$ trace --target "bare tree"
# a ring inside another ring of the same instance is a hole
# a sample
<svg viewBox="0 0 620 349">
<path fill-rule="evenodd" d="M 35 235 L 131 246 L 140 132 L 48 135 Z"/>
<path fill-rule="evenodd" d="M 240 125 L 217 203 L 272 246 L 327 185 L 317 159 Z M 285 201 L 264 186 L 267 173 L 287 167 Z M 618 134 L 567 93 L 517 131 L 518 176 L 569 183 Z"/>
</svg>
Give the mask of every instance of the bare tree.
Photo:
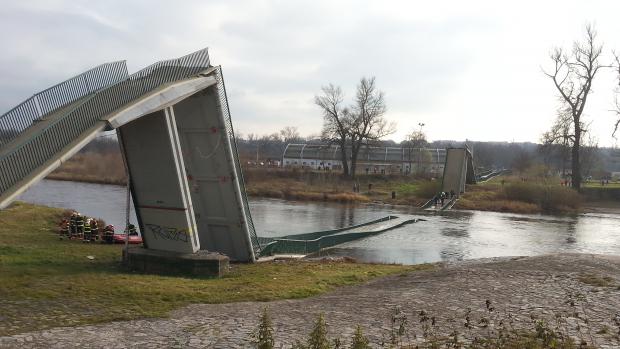
<svg viewBox="0 0 620 349">
<path fill-rule="evenodd" d="M 547 149 L 550 152 L 549 157 L 553 150 L 557 151 L 560 158 L 560 164 L 562 177 L 566 177 L 566 165 L 571 155 L 571 148 L 574 140 L 572 132 L 572 117 L 570 108 L 559 108 L 556 119 L 551 129 L 543 134 L 542 139 L 543 147 Z"/>
<path fill-rule="evenodd" d="M 344 98 L 344 94 L 339 86 L 330 85 L 322 87 L 322 94 L 316 95 L 314 100 L 315 104 L 321 108 L 324 120 L 322 132 L 322 138 L 328 142 L 338 144 L 340 147 L 341 160 L 343 168 L 343 174 L 349 178 L 350 174 L 346 147 L 351 133 L 351 113 L 343 106 Z"/>
<path fill-rule="evenodd" d="M 570 141 L 571 147 L 572 187 L 579 190 L 581 186 L 582 176 L 580 162 L 580 151 L 582 133 L 586 131 L 582 118 L 588 97 L 591 91 L 593 81 L 599 70 L 605 67 L 600 61 L 603 46 L 596 43 L 596 32 L 592 25 L 587 25 L 585 42 L 576 41 L 570 53 L 565 52 L 562 48 L 556 48 L 550 56 L 554 66 L 553 71 L 545 73 L 553 82 L 559 94 L 560 99 L 568 112 L 566 121 L 570 126 L 570 132 L 563 136 Z"/>
<path fill-rule="evenodd" d="M 618 82 L 619 86 L 615 89 L 616 94 L 615 101 L 615 109 L 614 111 L 618 117 L 614 125 L 614 129 L 612 133 L 612 137 L 616 138 L 615 137 L 616 132 L 618 131 L 618 127 L 620 126 L 620 102 L 618 98 L 618 94 L 620 94 L 620 57 L 615 51 L 614 54 L 615 64 L 614 68 L 616 69 Z"/>
<path fill-rule="evenodd" d="M 408 160 L 410 164 L 412 161 L 412 155 L 415 148 L 418 148 L 418 155 L 416 160 L 417 164 L 418 172 L 423 172 L 421 165 L 422 161 L 428 161 L 428 157 L 427 154 L 422 152 L 422 148 L 427 144 L 426 134 L 424 133 L 423 128 L 426 125 L 423 123 L 418 123 L 419 128 L 414 130 L 409 134 L 406 137 L 405 143 L 407 148 Z"/>
<path fill-rule="evenodd" d="M 358 84 L 354 104 L 351 109 L 352 120 L 351 125 L 351 177 L 355 177 L 357 158 L 360 150 L 363 144 L 368 144 L 394 132 L 396 127 L 393 123 L 389 123 L 385 118 L 385 114 L 387 110 L 384 98 L 384 93 L 376 87 L 375 77 L 368 78 L 363 77 Z"/>
<path fill-rule="evenodd" d="M 284 142 L 285 143 L 291 143 L 299 141 L 301 138 L 297 127 L 287 126 L 281 130 L 279 131 L 281 138 Z"/>
</svg>

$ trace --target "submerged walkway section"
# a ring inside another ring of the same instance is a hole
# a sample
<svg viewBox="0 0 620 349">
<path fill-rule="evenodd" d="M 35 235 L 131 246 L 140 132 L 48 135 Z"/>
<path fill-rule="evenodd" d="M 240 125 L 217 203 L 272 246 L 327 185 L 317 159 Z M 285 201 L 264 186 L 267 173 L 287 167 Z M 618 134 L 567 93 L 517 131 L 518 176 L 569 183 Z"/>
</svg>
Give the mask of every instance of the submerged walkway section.
<svg viewBox="0 0 620 349">
<path fill-rule="evenodd" d="M 259 241 L 262 247 L 261 256 L 267 256 L 277 254 L 300 254 L 305 255 L 311 253 L 340 244 L 374 235 L 408 224 L 416 222 L 420 220 L 411 216 L 394 216 L 390 215 L 382 218 L 361 224 L 343 228 L 309 233 L 282 236 L 273 238 L 259 237 Z"/>
</svg>

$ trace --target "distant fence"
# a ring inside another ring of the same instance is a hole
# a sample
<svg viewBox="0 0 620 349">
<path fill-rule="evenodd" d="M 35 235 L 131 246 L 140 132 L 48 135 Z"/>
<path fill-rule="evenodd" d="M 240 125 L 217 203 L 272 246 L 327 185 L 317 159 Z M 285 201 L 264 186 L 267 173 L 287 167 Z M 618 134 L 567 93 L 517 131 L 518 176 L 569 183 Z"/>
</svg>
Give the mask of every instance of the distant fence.
<svg viewBox="0 0 620 349">
<path fill-rule="evenodd" d="M 125 61 L 118 61 L 100 65 L 65 81 L 40 92 L 29 98 L 0 117 L 0 146 L 9 142 L 34 123 L 46 114 L 70 104 L 87 95 L 125 79 L 128 77 L 128 73 Z"/>
</svg>

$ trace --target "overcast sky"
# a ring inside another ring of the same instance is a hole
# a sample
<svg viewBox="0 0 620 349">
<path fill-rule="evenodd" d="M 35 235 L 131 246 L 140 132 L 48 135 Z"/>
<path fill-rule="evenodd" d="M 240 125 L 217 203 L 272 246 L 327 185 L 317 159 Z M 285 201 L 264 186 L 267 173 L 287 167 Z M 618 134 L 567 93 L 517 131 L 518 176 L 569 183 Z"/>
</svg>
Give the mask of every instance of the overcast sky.
<svg viewBox="0 0 620 349">
<path fill-rule="evenodd" d="M 322 115 L 312 101 L 322 86 L 330 82 L 342 86 L 350 99 L 361 76 L 376 76 L 378 85 L 385 93 L 388 106 L 387 118 L 397 123 L 398 131 L 391 138 L 399 141 L 422 121 L 429 139 L 530 141 L 537 142 L 552 123 L 558 103 L 553 85 L 541 72 L 541 67 L 549 66 L 549 52 L 555 46 L 569 47 L 574 39 L 582 39 L 585 23 L 594 23 L 605 48 L 605 60 L 611 62 L 611 49 L 620 50 L 619 1 L 496 1 L 246 1 L 128 1 L 17 1 L 1 0 L 0 25 L 2 53 L 0 57 L 0 110 L 6 111 L 34 93 L 102 62 L 126 59 L 131 72 L 159 60 L 180 56 L 208 46 L 212 63 L 223 67 L 234 125 L 242 133 L 272 133 L 286 126 L 297 126 L 302 135 L 317 134 L 321 129 Z M 586 113 L 600 145 L 613 145 L 617 142 L 611 138 L 613 91 L 618 82 L 610 69 L 596 81 Z"/>
</svg>

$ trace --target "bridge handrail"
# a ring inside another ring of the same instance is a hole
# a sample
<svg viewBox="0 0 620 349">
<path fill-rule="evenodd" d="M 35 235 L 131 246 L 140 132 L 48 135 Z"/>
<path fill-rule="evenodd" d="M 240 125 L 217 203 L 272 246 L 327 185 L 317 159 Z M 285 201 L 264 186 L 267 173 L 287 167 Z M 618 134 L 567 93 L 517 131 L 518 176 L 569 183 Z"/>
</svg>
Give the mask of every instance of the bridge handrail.
<svg viewBox="0 0 620 349">
<path fill-rule="evenodd" d="M 37 120 L 49 113 L 70 104 L 83 97 L 96 91 L 109 86 L 128 77 L 128 73 L 125 61 L 117 61 L 102 64 L 37 93 L 32 96 L 10 110 L 0 116 L 0 146 L 5 144 L 16 138 L 19 134 L 32 125 Z"/>
<path fill-rule="evenodd" d="M 0 157 L 0 194 L 8 189 L 38 167 L 42 165 L 55 154 L 73 141 L 83 132 L 94 126 L 104 116 L 166 83 L 180 80 L 197 74 L 210 66 L 208 52 L 206 48 L 179 58 L 159 62 L 151 65 L 133 74 L 128 77 L 94 93 L 71 109 L 66 111 L 62 117 L 55 120 L 26 141 Z"/>
<path fill-rule="evenodd" d="M 217 66 L 215 72 L 218 88 L 219 98 L 223 114 L 224 114 L 225 124 L 232 149 L 233 156 L 235 157 L 234 162 L 238 176 L 238 180 L 240 188 L 246 222 L 250 235 L 251 244 L 255 255 L 257 258 L 261 253 L 263 242 L 258 236 L 256 230 L 249 207 L 243 172 L 240 165 L 239 154 L 229 106 L 228 102 L 226 89 L 221 66 Z"/>
</svg>

